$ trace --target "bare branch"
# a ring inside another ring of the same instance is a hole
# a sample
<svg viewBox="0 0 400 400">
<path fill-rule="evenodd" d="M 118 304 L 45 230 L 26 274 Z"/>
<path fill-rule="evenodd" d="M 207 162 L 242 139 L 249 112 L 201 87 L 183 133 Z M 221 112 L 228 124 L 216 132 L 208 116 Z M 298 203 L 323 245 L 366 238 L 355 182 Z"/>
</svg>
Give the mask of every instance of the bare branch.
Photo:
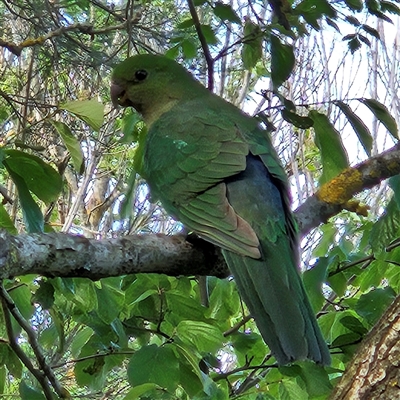
<svg viewBox="0 0 400 400">
<path fill-rule="evenodd" d="M 182 236 L 150 235 L 138 235 L 102 240 L 88 239 L 82 236 L 76 236 L 60 233 L 35 234 L 14 236 L 2 231 L 0 235 L 0 278 L 5 278 L 30 274 L 38 274 L 48 277 L 86 277 L 93 280 L 97 280 L 106 277 L 137 273 L 163 273 L 171 276 L 188 275 L 213 275 L 225 278 L 229 274 L 225 263 L 218 249 L 212 245 L 199 239 L 195 239 L 195 246 L 190 243 Z"/>
<path fill-rule="evenodd" d="M 206 40 L 201 28 L 201 24 L 193 2 L 193 0 L 188 0 L 188 4 L 190 13 L 192 17 L 197 34 L 202 47 L 205 59 L 207 64 L 208 74 L 208 84 L 207 86 L 210 91 L 213 91 L 214 85 L 213 72 L 214 74 L 214 62 L 212 57 Z"/>
<path fill-rule="evenodd" d="M 23 49 L 28 47 L 32 47 L 38 45 L 42 45 L 48 40 L 52 38 L 57 37 L 64 35 L 68 32 L 79 32 L 85 34 L 91 35 L 96 35 L 103 34 L 119 30 L 125 30 L 128 24 L 133 24 L 138 22 L 138 16 L 135 15 L 130 21 L 126 21 L 120 24 L 96 29 L 93 24 L 87 23 L 75 23 L 68 26 L 63 26 L 46 34 L 46 35 L 35 38 L 31 38 L 24 41 L 18 44 L 0 39 L 0 47 L 4 47 L 14 54 L 20 56 Z"/>
<path fill-rule="evenodd" d="M 0 286 L 0 296 L 2 300 L 4 314 L 7 329 L 7 333 L 10 341 L 10 345 L 19 358 L 40 383 L 47 399 L 52 400 L 53 396 L 51 389 L 46 379 L 48 379 L 57 393 L 61 398 L 65 398 L 67 393 L 55 376 L 53 371 L 46 361 L 43 350 L 37 340 L 37 336 L 26 319 L 22 315 L 16 306 L 14 302 L 2 284 Z M 14 338 L 14 336 L 11 322 L 8 312 L 12 315 L 20 326 L 24 329 L 28 337 L 29 342 L 34 353 L 41 370 L 36 369 L 33 365 L 30 360 Z"/>
</svg>

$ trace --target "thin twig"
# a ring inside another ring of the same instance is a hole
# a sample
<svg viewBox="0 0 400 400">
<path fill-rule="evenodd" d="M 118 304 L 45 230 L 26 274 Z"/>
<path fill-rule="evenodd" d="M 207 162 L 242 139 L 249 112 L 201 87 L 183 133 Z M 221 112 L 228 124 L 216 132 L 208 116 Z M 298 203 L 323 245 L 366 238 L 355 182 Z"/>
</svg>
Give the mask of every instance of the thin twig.
<svg viewBox="0 0 400 400">
<path fill-rule="evenodd" d="M 18 44 L 0 39 L 0 47 L 5 47 L 12 53 L 18 56 L 20 56 L 23 49 L 28 47 L 32 47 L 38 45 L 42 45 L 48 40 L 52 38 L 62 36 L 67 34 L 67 32 L 77 32 L 93 36 L 94 35 L 98 35 L 119 30 L 125 30 L 129 24 L 137 23 L 137 17 L 135 16 L 132 20 L 123 22 L 123 23 L 116 25 L 95 29 L 94 25 L 89 23 L 75 23 L 68 26 L 63 26 L 50 32 L 45 35 L 35 38 L 31 38 L 24 41 Z"/>
<path fill-rule="evenodd" d="M 45 397 L 49 400 L 53 400 L 53 393 L 50 387 L 46 378 L 45 374 L 34 366 L 29 358 L 17 343 L 13 329 L 11 320 L 10 315 L 12 308 L 16 308 L 15 304 L 11 298 L 9 296 L 2 283 L 1 284 L 1 293 L 0 293 L 2 305 L 4 319 L 7 335 L 9 339 L 9 345 L 14 352 L 21 361 L 36 379 L 42 387 Z M 9 298 L 8 300 L 2 295 L 6 292 L 6 296 Z M 8 301 L 11 299 L 11 303 Z"/>
<path fill-rule="evenodd" d="M 214 87 L 214 81 L 213 77 L 214 67 L 214 61 L 212 57 L 206 40 L 202 30 L 200 21 L 194 5 L 193 0 L 188 0 L 188 4 L 190 13 L 193 20 L 196 31 L 202 47 L 205 59 L 207 64 L 208 74 L 208 84 L 207 86 L 210 91 L 213 91 Z"/>
<path fill-rule="evenodd" d="M 240 322 L 236 324 L 228 330 L 223 333 L 223 336 L 226 337 L 233 333 L 237 332 L 240 328 L 241 327 L 246 324 L 246 323 L 252 319 L 252 315 L 248 315 L 244 317 L 243 318 Z"/>
<path fill-rule="evenodd" d="M 37 360 L 38 364 L 43 372 L 52 385 L 59 397 L 64 398 L 67 390 L 65 390 L 55 376 L 54 372 L 47 362 L 42 348 L 37 339 L 36 334 L 26 319 L 22 315 L 12 299 L 3 285 L 0 285 L 0 295 L 4 304 L 20 326 L 27 333 L 28 340 Z M 46 389 L 42 384 L 43 389 L 46 393 Z M 43 378 L 41 382 L 46 382 Z M 50 396 L 49 399 L 54 398 Z M 49 389 L 51 393 L 50 387 Z"/>
</svg>

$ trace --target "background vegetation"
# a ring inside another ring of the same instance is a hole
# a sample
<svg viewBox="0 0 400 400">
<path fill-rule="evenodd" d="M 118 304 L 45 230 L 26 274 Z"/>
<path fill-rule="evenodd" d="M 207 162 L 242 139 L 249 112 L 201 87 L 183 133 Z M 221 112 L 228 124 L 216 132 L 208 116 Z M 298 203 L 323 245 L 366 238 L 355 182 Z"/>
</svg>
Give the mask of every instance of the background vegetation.
<svg viewBox="0 0 400 400">
<path fill-rule="evenodd" d="M 266 1 L 144 0 L 112 1 L 94 0 L 1 0 L 0 7 L 0 190 L 3 200 L 0 206 L 0 226 L 19 240 L 44 240 L 41 231 L 80 234 L 99 241 L 133 234 L 178 233 L 183 227 L 166 216 L 160 205 L 151 203 L 146 185 L 135 172 L 134 156 L 137 140 L 144 127 L 138 115 L 131 110 L 119 111 L 111 107 L 109 92 L 111 67 L 127 56 L 148 51 L 164 54 L 184 64 L 204 85 L 261 120 L 269 130 L 291 182 L 295 209 L 346 167 L 364 162 L 397 144 L 400 115 L 399 90 L 400 33 L 398 0 L 272 0 Z M 325 215 L 316 215 L 323 224 L 305 233 L 302 242 L 302 266 L 309 294 L 332 353 L 332 366 L 324 368 L 305 362 L 278 368 L 249 317 L 232 280 L 209 277 L 209 305 L 205 307 L 198 278 L 181 269 L 179 278 L 158 274 L 135 274 L 113 277 L 113 257 L 108 258 L 110 277 L 95 281 L 81 277 L 47 277 L 22 271 L 14 278 L 2 257 L 0 328 L 0 397 L 30 399 L 62 397 L 104 399 L 325 399 L 332 392 L 362 340 L 400 291 L 400 191 L 398 176 L 359 194 L 350 206 L 334 183 L 320 200 L 326 201 L 336 192 L 341 212 L 327 221 Z M 386 175 L 375 169 L 377 180 L 395 174 L 400 158 L 393 157 L 394 167 Z M 361 190 L 350 187 L 350 195 Z M 26 251 L 28 259 L 36 256 Z M 73 251 L 68 257 L 74 263 Z"/>
</svg>

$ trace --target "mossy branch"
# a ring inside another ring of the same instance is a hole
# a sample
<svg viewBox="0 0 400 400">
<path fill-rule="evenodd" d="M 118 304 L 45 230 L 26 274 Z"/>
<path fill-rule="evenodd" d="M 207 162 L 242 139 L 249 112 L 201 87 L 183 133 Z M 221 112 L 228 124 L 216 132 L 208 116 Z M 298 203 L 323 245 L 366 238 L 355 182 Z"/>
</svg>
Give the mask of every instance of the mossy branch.
<svg viewBox="0 0 400 400">
<path fill-rule="evenodd" d="M 323 185 L 315 194 L 307 199 L 295 212 L 298 223 L 301 236 L 305 235 L 312 229 L 325 222 L 331 217 L 345 209 L 365 215 L 367 208 L 361 205 L 356 201 L 351 200 L 354 195 L 364 190 L 377 185 L 384 180 L 400 173 L 400 145 L 398 144 L 390 149 L 355 166 L 347 169 L 340 173 L 339 175 Z"/>
</svg>

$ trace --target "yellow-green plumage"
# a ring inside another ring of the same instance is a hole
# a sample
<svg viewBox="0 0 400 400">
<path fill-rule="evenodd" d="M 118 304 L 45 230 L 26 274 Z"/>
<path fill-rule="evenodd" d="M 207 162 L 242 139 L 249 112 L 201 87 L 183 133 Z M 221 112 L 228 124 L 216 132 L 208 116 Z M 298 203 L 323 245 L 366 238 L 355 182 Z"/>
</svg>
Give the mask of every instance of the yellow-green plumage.
<svg viewBox="0 0 400 400">
<path fill-rule="evenodd" d="M 297 269 L 298 251 L 294 221 L 290 209 L 286 177 L 266 132 L 259 128 L 256 120 L 242 113 L 239 109 L 210 92 L 198 82 L 179 64 L 162 56 L 142 55 L 127 59 L 116 67 L 113 73 L 111 93 L 114 101 L 123 106 L 132 106 L 141 113 L 148 127 L 143 153 L 142 174 L 148 182 L 153 195 L 159 198 L 169 213 L 205 239 L 221 247 L 226 261 L 234 276 L 241 294 L 255 319 L 261 333 L 279 363 L 284 364 L 295 360 L 307 358 L 327 365 L 330 361 L 329 353 L 314 316 Z"/>
</svg>

